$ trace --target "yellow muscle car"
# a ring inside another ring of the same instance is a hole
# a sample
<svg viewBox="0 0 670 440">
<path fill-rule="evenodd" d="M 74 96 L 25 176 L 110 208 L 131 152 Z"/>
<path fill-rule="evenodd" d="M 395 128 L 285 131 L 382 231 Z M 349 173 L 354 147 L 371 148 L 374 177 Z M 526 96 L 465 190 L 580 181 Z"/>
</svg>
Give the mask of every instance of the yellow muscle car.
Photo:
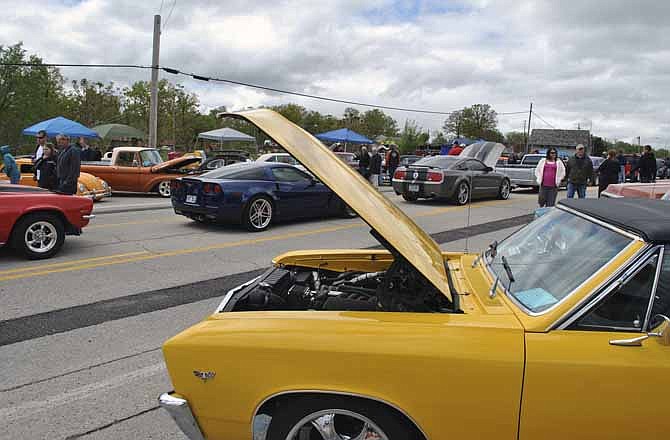
<svg viewBox="0 0 670 440">
<path fill-rule="evenodd" d="M 87 173 L 81 172 L 78 180 L 77 195 L 87 197 L 95 201 L 111 196 L 111 187 L 103 180 L 97 177 Z M 37 186 L 37 182 L 34 178 L 34 167 L 31 159 L 23 157 L 15 159 L 21 173 L 20 182 L 21 185 L 32 186 Z M 0 173 L 5 166 L 0 164 Z"/>
<path fill-rule="evenodd" d="M 664 200 L 568 200 L 480 255 L 442 252 L 436 243 L 405 214 L 307 132 L 268 109 L 226 115 L 255 124 L 341 197 L 367 224 L 386 250 L 339 250 L 297 251 L 278 256 L 268 272 L 229 291 L 211 317 L 167 341 L 162 348 L 174 390 L 158 398 L 189 439 L 339 440 L 558 439 L 662 439 L 670 433 L 666 406 L 670 383 L 670 207 Z"/>
</svg>

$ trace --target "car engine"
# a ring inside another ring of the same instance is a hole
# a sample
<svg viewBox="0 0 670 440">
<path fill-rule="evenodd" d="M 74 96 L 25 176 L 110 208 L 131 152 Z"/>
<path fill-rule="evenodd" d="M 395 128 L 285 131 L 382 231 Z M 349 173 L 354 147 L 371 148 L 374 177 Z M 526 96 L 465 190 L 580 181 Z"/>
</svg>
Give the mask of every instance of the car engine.
<svg viewBox="0 0 670 440">
<path fill-rule="evenodd" d="M 376 272 L 337 272 L 299 267 L 287 267 L 275 268 L 267 272 L 254 282 L 234 293 L 222 311 L 310 310 L 351 311 L 423 312 L 442 313 L 453 312 L 453 306 L 444 295 L 431 284 L 423 275 L 402 259 L 396 259 L 386 271 Z"/>
</svg>

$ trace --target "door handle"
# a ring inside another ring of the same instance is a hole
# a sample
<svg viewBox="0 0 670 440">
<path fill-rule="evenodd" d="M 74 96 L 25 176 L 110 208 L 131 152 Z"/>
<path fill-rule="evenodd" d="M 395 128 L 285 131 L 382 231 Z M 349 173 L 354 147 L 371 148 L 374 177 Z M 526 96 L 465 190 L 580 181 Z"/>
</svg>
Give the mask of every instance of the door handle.
<svg viewBox="0 0 670 440">
<path fill-rule="evenodd" d="M 633 338 L 627 339 L 610 340 L 609 343 L 610 345 L 619 346 L 642 346 L 642 342 L 649 338 L 649 335 L 646 334 L 641 336 Z"/>
</svg>

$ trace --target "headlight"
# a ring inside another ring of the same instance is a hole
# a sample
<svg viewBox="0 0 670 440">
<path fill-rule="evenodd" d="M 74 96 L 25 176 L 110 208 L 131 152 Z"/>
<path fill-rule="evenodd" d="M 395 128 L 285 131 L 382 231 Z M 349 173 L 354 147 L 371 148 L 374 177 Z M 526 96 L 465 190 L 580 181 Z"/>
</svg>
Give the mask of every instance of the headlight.
<svg viewBox="0 0 670 440">
<path fill-rule="evenodd" d="M 79 192 L 84 193 L 88 192 L 87 191 L 87 189 L 85 185 L 81 183 L 79 183 L 78 188 Z"/>
<path fill-rule="evenodd" d="M 110 187 L 109 186 L 106 181 L 100 179 L 102 187 L 106 190 Z"/>
</svg>

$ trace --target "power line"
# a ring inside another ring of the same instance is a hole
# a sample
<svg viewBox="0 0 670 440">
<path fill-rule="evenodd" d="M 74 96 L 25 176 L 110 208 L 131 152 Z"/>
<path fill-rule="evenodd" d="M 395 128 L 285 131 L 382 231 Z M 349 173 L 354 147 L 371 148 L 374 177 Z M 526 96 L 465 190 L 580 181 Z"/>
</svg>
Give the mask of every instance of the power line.
<svg viewBox="0 0 670 440">
<path fill-rule="evenodd" d="M 161 3 L 160 8 L 158 14 L 160 15 L 162 11 L 164 4 L 164 0 L 161 0 Z"/>
<path fill-rule="evenodd" d="M 547 125 L 553 129 L 556 129 L 553 125 L 549 123 L 536 112 L 534 112 L 534 115 L 542 121 Z"/>
<path fill-rule="evenodd" d="M 177 0 L 174 0 L 174 1 L 171 8 L 164 25 L 163 30 L 164 31 L 166 30 L 170 19 L 177 2 Z"/>
<path fill-rule="evenodd" d="M 441 115 L 448 115 L 459 112 L 461 110 L 449 111 L 439 111 L 390 106 L 367 103 L 352 100 L 335 98 L 287 90 L 256 84 L 238 81 L 222 78 L 213 77 L 186 72 L 174 68 L 158 66 L 160 69 L 167 73 L 178 75 L 188 76 L 196 80 L 208 82 L 218 82 L 290 95 L 331 102 L 374 108 L 407 112 Z M 43 67 L 70 67 L 93 68 L 117 68 L 152 69 L 153 66 L 129 64 L 92 64 L 38 63 L 0 63 L 0 66 Z M 525 111 L 517 111 L 515 112 L 506 112 L 496 113 L 499 115 L 510 115 L 525 114 Z"/>
</svg>

